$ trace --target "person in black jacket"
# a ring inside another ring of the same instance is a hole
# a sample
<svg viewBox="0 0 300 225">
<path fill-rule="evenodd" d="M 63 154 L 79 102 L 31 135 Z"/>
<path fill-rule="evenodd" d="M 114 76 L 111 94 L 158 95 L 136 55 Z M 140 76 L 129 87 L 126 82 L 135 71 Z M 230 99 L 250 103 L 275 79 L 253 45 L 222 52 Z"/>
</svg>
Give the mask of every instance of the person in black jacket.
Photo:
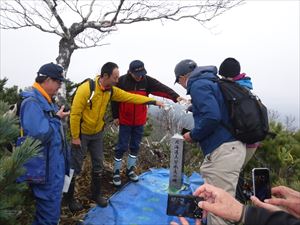
<svg viewBox="0 0 300 225">
<path fill-rule="evenodd" d="M 123 102 L 124 103 L 112 101 L 112 111 L 115 125 L 119 125 L 119 134 L 118 143 L 116 147 L 114 159 L 113 180 L 113 184 L 117 187 L 121 185 L 120 172 L 122 164 L 122 158 L 124 153 L 129 149 L 130 151 L 128 155 L 126 174 L 131 181 L 138 182 L 138 176 L 135 172 L 134 169 L 136 165 L 137 157 L 140 144 L 143 134 L 144 128 L 147 118 L 147 105 L 139 105 Z M 171 89 L 157 80 L 147 75 L 147 72 L 142 61 L 138 60 L 135 60 L 130 63 L 128 73 L 120 77 L 116 86 L 128 92 L 147 96 L 150 94 L 170 99 L 176 102 L 178 102 L 184 99 Z"/>
<path fill-rule="evenodd" d="M 289 188 L 282 186 L 276 187 L 272 189 L 272 194 L 280 197 L 265 200 L 265 203 L 261 202 L 253 196 L 251 198 L 255 206 L 246 206 L 237 201 L 237 200 L 228 193 L 221 189 L 208 184 L 204 184 L 197 189 L 194 193 L 194 195 L 204 197 L 205 201 L 199 202 L 198 206 L 203 209 L 225 219 L 238 223 L 241 223 L 247 225 L 300 225 L 300 193 Z M 181 223 L 185 225 L 189 224 L 185 218 L 180 218 Z M 176 223 L 171 221 L 171 225 L 179 225 Z M 202 223 L 198 220 L 196 224 L 200 225 Z"/>
</svg>

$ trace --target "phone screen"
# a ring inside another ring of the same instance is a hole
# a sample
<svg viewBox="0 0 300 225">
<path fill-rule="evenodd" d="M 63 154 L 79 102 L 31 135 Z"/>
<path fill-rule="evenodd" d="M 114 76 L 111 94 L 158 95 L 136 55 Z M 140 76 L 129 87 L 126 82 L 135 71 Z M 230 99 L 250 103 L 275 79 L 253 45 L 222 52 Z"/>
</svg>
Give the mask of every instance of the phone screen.
<svg viewBox="0 0 300 225">
<path fill-rule="evenodd" d="M 167 213 L 169 215 L 186 217 L 195 218 L 202 218 L 202 211 L 203 210 L 198 207 L 198 202 L 203 199 L 202 198 L 191 195 L 173 195 L 169 194 L 168 196 Z"/>
<path fill-rule="evenodd" d="M 253 187 L 254 195 L 262 201 L 271 198 L 271 186 L 270 182 L 269 169 L 267 168 L 254 168 L 252 171 Z"/>
</svg>

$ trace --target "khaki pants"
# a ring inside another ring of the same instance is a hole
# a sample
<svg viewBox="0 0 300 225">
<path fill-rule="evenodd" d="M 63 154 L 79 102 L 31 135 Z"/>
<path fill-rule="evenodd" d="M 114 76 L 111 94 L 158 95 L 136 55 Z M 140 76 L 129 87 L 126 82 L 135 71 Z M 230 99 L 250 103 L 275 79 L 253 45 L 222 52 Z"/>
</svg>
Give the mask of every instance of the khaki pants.
<svg viewBox="0 0 300 225">
<path fill-rule="evenodd" d="M 223 144 L 216 149 L 210 154 L 206 155 L 200 169 L 201 174 L 206 183 L 211 184 L 217 187 L 221 188 L 235 197 L 236 190 L 239 174 L 244 163 L 246 154 L 246 148 L 244 144 L 239 141 L 232 142 L 228 142 Z M 207 220 L 209 225 L 221 225 L 232 224 L 228 221 L 226 221 L 212 214 L 208 214 Z"/>
</svg>

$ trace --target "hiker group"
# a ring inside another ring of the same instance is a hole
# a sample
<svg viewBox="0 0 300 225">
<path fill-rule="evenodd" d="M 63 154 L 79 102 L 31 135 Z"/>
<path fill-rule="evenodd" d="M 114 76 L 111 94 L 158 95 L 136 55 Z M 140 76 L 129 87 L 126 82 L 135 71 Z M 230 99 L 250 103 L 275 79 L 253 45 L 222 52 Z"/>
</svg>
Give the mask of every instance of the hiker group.
<svg viewBox="0 0 300 225">
<path fill-rule="evenodd" d="M 115 148 L 112 182 L 117 187 L 121 186 L 121 171 L 124 153 L 127 153 L 126 175 L 130 181 L 137 182 L 139 178 L 136 169 L 140 146 L 147 117 L 147 105 L 155 105 L 163 108 L 164 103 L 147 96 L 150 94 L 170 99 L 175 103 L 187 100 L 170 88 L 147 74 L 144 63 L 139 60 L 134 60 L 129 64 L 129 68 L 126 74 L 120 77 L 118 65 L 112 62 L 107 62 L 102 66 L 100 74 L 93 79 L 87 79 L 79 85 L 74 95 L 70 111 L 65 112 L 64 106 L 58 107 L 53 99 L 64 81 L 63 69 L 60 65 L 52 63 L 45 64 L 38 70 L 36 78 L 31 90 L 22 92 L 23 99 L 20 110 L 20 123 L 25 136 L 30 136 L 41 141 L 42 151 L 42 157 L 35 157 L 23 166 L 28 170 L 18 181 L 28 181 L 36 201 L 36 211 L 33 224 L 57 224 L 60 217 L 60 208 L 65 174 L 69 174 L 70 169 L 75 170 L 68 191 L 64 197 L 72 213 L 83 209 L 82 203 L 74 198 L 76 180 L 80 175 L 87 152 L 91 155 L 92 166 L 90 186 L 92 199 L 101 207 L 107 207 L 108 201 L 103 195 L 103 159 L 104 147 L 103 143 L 104 117 L 110 102 L 112 107 L 113 121 L 119 128 L 118 142 Z M 240 63 L 235 58 L 227 58 L 221 64 L 219 70 L 214 66 L 198 66 L 196 62 L 188 59 L 180 61 L 175 68 L 175 82 L 185 88 L 191 97 L 194 128 L 182 136 L 186 142 L 198 142 L 205 157 L 200 169 L 200 173 L 207 184 L 221 188 L 232 196 L 235 196 L 241 170 L 254 154 L 260 142 L 268 134 L 268 124 L 266 109 L 258 99 L 253 97 L 251 92 L 252 86 L 251 79 L 245 73 L 241 73 Z M 61 120 L 70 116 L 70 127 L 71 143 L 70 160 L 67 160 L 69 150 Z M 228 220 L 224 219 L 218 214 L 208 213 L 207 220 L 207 225 L 232 224 Z M 241 94 L 242 103 L 237 106 L 233 104 L 230 98 L 234 95 L 230 90 Z M 250 117 L 242 118 L 244 109 L 251 104 Z"/>
</svg>

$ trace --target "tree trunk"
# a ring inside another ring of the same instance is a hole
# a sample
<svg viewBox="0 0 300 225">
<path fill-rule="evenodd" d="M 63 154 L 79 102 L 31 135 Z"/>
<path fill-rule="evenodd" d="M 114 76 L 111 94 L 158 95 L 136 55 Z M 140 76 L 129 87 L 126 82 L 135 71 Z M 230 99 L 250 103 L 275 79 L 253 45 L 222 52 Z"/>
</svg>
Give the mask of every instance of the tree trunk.
<svg viewBox="0 0 300 225">
<path fill-rule="evenodd" d="M 78 47 L 75 43 L 74 39 L 72 38 L 73 39 L 62 38 L 59 43 L 59 55 L 56 59 L 57 63 L 64 67 L 65 73 L 65 77 L 70 63 L 71 57 L 73 53 Z"/>
<path fill-rule="evenodd" d="M 75 42 L 73 38 L 68 39 L 64 37 L 64 38 L 61 39 L 59 43 L 59 54 L 57 58 L 56 57 L 56 62 L 61 65 L 64 69 L 64 76 L 65 78 L 70 64 L 71 57 L 73 53 L 78 47 Z M 60 102 L 61 96 L 64 100 L 66 97 L 66 88 L 65 84 L 62 84 L 58 94 L 58 101 Z"/>
</svg>

